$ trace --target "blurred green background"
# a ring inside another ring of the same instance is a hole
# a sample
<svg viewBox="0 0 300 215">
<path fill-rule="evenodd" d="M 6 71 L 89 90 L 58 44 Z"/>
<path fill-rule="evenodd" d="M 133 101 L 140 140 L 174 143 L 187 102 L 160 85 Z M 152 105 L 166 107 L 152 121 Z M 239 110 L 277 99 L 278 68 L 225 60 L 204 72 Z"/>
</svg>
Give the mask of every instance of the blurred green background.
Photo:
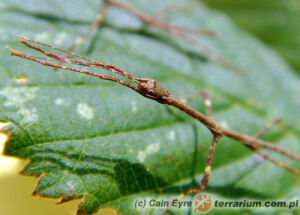
<svg viewBox="0 0 300 215">
<path fill-rule="evenodd" d="M 211 7 L 223 12 L 230 16 L 235 23 L 241 28 L 255 35 L 267 44 L 271 46 L 278 51 L 285 60 L 295 69 L 298 74 L 300 74 L 300 0 L 201 0 Z"/>
</svg>

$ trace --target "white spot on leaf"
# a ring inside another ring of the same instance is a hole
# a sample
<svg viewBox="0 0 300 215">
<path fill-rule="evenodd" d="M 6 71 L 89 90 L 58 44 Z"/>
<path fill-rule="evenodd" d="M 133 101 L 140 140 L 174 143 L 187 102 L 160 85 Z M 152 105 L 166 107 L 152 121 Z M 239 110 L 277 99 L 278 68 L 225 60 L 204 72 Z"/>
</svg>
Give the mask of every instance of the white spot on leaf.
<svg viewBox="0 0 300 215">
<path fill-rule="evenodd" d="M 89 119 L 89 120 L 93 118 L 94 115 L 93 110 L 88 104 L 84 103 L 79 103 L 77 106 L 77 112 L 81 118 L 85 119 Z"/>
<path fill-rule="evenodd" d="M 43 32 L 36 34 L 36 36 L 35 37 L 37 41 L 41 41 L 45 42 L 49 41 L 50 37 L 49 33 L 47 32 Z"/>
<path fill-rule="evenodd" d="M 137 157 L 140 163 L 143 163 L 145 160 L 147 155 L 146 154 L 144 151 L 139 151 Z"/>
<path fill-rule="evenodd" d="M 143 163 L 148 155 L 150 155 L 158 152 L 160 148 L 160 143 L 155 143 L 151 144 L 147 146 L 145 151 L 140 150 L 138 153 L 137 157 L 140 163 Z"/>
<path fill-rule="evenodd" d="M 168 138 L 171 140 L 175 140 L 176 134 L 174 130 L 170 131 L 168 134 Z"/>
<path fill-rule="evenodd" d="M 59 106 L 66 105 L 67 104 L 65 100 L 62 98 L 59 98 L 55 99 L 54 103 Z"/>
<path fill-rule="evenodd" d="M 67 39 L 68 38 L 66 33 L 64 32 L 59 32 L 56 36 L 54 43 L 58 46 L 60 46 L 64 44 Z"/>
<path fill-rule="evenodd" d="M 34 99 L 38 90 L 38 88 L 32 87 L 34 88 L 20 87 L 13 88 L 7 87 L 0 91 L 0 95 L 6 97 L 6 101 L 4 102 L 4 106 L 9 107 L 20 107 L 25 103 L 29 101 Z"/>
<path fill-rule="evenodd" d="M 137 112 L 138 108 L 137 110 L 136 102 L 135 101 L 131 101 L 131 108 L 133 113 Z"/>
<path fill-rule="evenodd" d="M 154 143 L 152 144 L 147 146 L 146 150 L 147 154 L 151 154 L 156 153 L 159 151 L 160 147 L 160 143 Z"/>
<path fill-rule="evenodd" d="M 34 87 L 33 88 L 27 87 L 7 87 L 0 91 L 0 96 L 5 97 L 5 100 L 3 104 L 6 107 L 13 107 L 19 109 L 15 112 L 17 112 L 21 118 L 20 120 L 22 124 L 23 123 L 34 122 L 38 120 L 38 116 L 37 111 L 36 109 L 32 107 L 27 107 L 30 105 L 30 101 L 34 99 L 36 97 L 36 93 L 39 89 Z"/>
<path fill-rule="evenodd" d="M 229 125 L 227 121 L 221 121 L 220 124 L 222 126 L 225 128 L 229 129 Z"/>
<path fill-rule="evenodd" d="M 34 122 L 38 120 L 37 110 L 34 108 L 29 109 L 27 108 L 21 108 L 17 113 L 22 116 L 22 123 L 25 123 Z"/>
</svg>

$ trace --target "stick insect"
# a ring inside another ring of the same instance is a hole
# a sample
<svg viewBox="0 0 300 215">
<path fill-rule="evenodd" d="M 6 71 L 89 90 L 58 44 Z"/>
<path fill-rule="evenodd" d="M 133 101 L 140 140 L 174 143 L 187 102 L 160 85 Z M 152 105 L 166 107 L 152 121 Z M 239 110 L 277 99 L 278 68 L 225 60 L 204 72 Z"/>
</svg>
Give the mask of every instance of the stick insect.
<svg viewBox="0 0 300 215">
<path fill-rule="evenodd" d="M 144 24 L 160 30 L 189 43 L 198 48 L 208 59 L 216 62 L 225 67 L 238 74 L 243 74 L 242 70 L 229 62 L 224 58 L 220 55 L 211 50 L 207 47 L 198 42 L 197 40 L 190 36 L 190 34 L 195 34 L 210 37 L 216 37 L 219 35 L 212 31 L 201 30 L 172 24 L 164 23 L 153 17 L 145 14 L 135 9 L 124 3 L 117 0 L 104 0 L 104 6 L 100 10 L 95 19 L 93 23 L 85 32 L 80 35 L 77 39 L 70 47 L 67 51 L 71 51 L 82 42 L 85 37 L 93 31 L 91 30 L 98 28 L 101 24 L 103 20 L 105 14 L 108 8 L 112 7 L 116 7 L 121 9 L 134 16 L 140 20 Z M 164 15 L 171 12 L 175 8 L 167 7 L 156 13 L 156 17 Z M 68 54 L 65 54 L 64 57 L 68 57 Z"/>
<path fill-rule="evenodd" d="M 8 47 L 7 48 L 11 53 L 11 55 L 26 59 L 47 66 L 59 69 L 62 69 L 85 74 L 100 78 L 101 79 L 115 82 L 125 86 L 133 90 L 145 98 L 167 105 L 174 107 L 184 112 L 205 125 L 210 131 L 213 137 L 204 171 L 204 175 L 199 188 L 190 189 L 182 194 L 180 197 L 203 191 L 207 186 L 211 170 L 211 167 L 214 151 L 218 141 L 223 137 L 227 137 L 237 141 L 243 144 L 250 149 L 264 158 L 294 174 L 295 177 L 298 173 L 297 170 L 273 159 L 259 150 L 260 149 L 264 149 L 278 153 L 295 161 L 300 162 L 300 156 L 291 153 L 269 142 L 258 139 L 261 134 L 270 128 L 280 120 L 274 121 L 259 131 L 256 135 L 252 136 L 241 134 L 223 127 L 212 119 L 211 104 L 208 94 L 204 91 L 201 92 L 191 97 L 190 100 L 200 95 L 204 97 L 206 108 L 207 116 L 201 113 L 189 106 L 184 102 L 176 98 L 160 83 L 154 79 L 148 78 L 138 78 L 133 76 L 110 64 L 100 63 L 86 57 L 43 43 L 20 36 L 17 36 L 21 38 L 18 42 L 47 56 L 48 57 L 38 57 L 25 54 Z M 60 65 L 64 63 L 87 67 L 100 68 L 122 76 L 134 82 L 134 85 L 120 79 L 105 75 L 93 73 Z M 66 54 L 80 58 L 88 62 L 73 60 L 43 50 L 43 49 L 33 45 L 30 43 L 33 43 L 60 51 Z"/>
</svg>

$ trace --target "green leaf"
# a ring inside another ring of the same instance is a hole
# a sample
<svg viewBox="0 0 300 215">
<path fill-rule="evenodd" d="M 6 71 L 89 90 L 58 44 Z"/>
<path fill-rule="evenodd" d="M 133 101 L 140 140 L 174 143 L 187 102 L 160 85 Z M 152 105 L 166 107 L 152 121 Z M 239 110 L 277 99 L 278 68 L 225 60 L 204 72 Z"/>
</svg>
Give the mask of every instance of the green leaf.
<svg viewBox="0 0 300 215">
<path fill-rule="evenodd" d="M 11 124 L 1 130 L 11 136 L 5 147 L 5 154 L 30 160 L 22 173 L 29 176 L 40 176 L 34 194 L 45 197 L 60 198 L 62 202 L 76 198 L 82 198 L 77 214 L 90 214 L 102 207 L 113 207 L 121 214 L 160 214 L 164 208 L 135 209 L 134 204 L 137 199 L 173 199 L 190 188 L 199 187 L 212 137 L 204 126 L 179 111 L 146 99 L 135 92 L 117 84 L 70 72 L 55 70 L 27 61 L 11 57 L 4 47 L 8 45 L 23 52 L 34 53 L 28 49 L 15 43 L 15 34 L 21 35 L 67 49 L 72 43 L 91 23 L 101 5 L 97 0 L 76 2 L 70 1 L 33 1 L 25 5 L 18 1 L 5 0 L 1 3 L 0 28 L 1 57 L 0 62 L 0 119 Z M 215 120 L 228 128 L 242 133 L 253 134 L 275 117 L 281 117 L 284 123 L 273 128 L 261 137 L 299 155 L 300 123 L 299 80 L 274 51 L 266 47 L 254 38 L 240 31 L 223 15 L 210 10 L 199 4 L 187 10 L 179 10 L 164 17 L 164 21 L 190 27 L 215 31 L 220 34 L 220 38 L 194 37 L 200 42 L 246 72 L 239 75 L 207 59 L 194 47 L 170 36 L 141 24 L 137 19 L 116 8 L 110 8 L 103 26 L 95 34 L 88 37 L 75 52 L 98 61 L 112 64 L 137 77 L 157 79 L 178 98 L 185 98 L 200 90 L 206 89 L 211 97 Z M 218 144 L 214 157 L 209 185 L 206 191 L 216 198 L 235 199 L 239 198 L 260 199 L 285 199 L 297 188 L 290 173 L 268 162 L 264 162 L 241 144 L 223 138 Z M 128 4 L 150 15 L 169 5 L 186 5 L 191 3 L 181 0 L 154 1 L 127 1 Z M 272 157 L 299 170 L 299 164 L 269 152 Z M 202 99 L 197 99 L 190 104 L 199 111 L 205 112 Z M 211 213 L 232 214 L 237 210 L 212 210 Z M 190 209 L 179 210 L 172 208 L 173 214 L 186 214 Z M 21 77 L 28 78 L 25 84 L 17 80 Z M 252 212 L 248 208 L 245 213 Z"/>
<path fill-rule="evenodd" d="M 205 3 L 226 13 L 242 28 L 256 35 L 257 36 L 269 45 L 275 48 L 288 63 L 296 69 L 299 74 L 300 70 L 300 63 L 299 59 L 300 51 L 300 25 L 299 21 L 300 17 L 300 0 L 291 0 L 287 1 L 283 0 L 266 0 L 262 1 L 258 0 L 246 0 L 242 1 L 228 0 L 204 0 Z"/>
</svg>

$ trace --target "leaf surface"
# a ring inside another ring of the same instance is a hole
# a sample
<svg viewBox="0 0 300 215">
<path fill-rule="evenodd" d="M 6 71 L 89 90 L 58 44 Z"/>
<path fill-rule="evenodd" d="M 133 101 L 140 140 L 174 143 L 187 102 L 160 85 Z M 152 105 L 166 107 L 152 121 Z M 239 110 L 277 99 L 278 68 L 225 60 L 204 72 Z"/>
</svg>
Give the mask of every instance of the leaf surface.
<svg viewBox="0 0 300 215">
<path fill-rule="evenodd" d="M 101 5 L 98 1 L 82 1 L 75 4 L 70 1 L 33 1 L 24 6 L 18 1 L 2 1 L 0 17 L 1 26 L 0 93 L 0 120 L 12 123 L 2 130 L 11 136 L 5 147 L 5 154 L 29 160 L 22 173 L 31 176 L 40 176 L 34 194 L 45 197 L 60 198 L 62 202 L 77 198 L 84 198 L 78 209 L 78 214 L 90 214 L 102 207 L 113 207 L 121 214 L 160 214 L 164 208 L 135 209 L 134 204 L 137 199 L 151 198 L 171 200 L 190 188 L 199 186 L 212 137 L 204 126 L 179 111 L 146 99 L 131 90 L 117 84 L 66 71 L 55 70 L 27 61 L 10 57 L 4 47 L 8 45 L 25 53 L 34 52 L 15 43 L 15 34 L 21 35 L 66 49 L 91 23 Z M 210 10 L 199 4 L 187 10 L 177 11 L 162 18 L 166 22 L 196 28 L 215 31 L 221 35 L 218 39 L 195 37 L 200 42 L 244 71 L 245 75 L 239 75 L 206 58 L 199 50 L 189 44 L 141 24 L 137 19 L 116 8 L 110 8 L 103 26 L 93 35 L 89 36 L 75 52 L 98 61 L 112 64 L 137 77 L 157 79 L 178 98 L 184 98 L 204 89 L 208 91 L 212 100 L 214 119 L 224 126 L 242 133 L 253 134 L 275 117 L 281 117 L 284 122 L 262 136 L 263 138 L 299 155 L 300 123 L 299 80 L 274 52 L 238 29 L 223 15 Z M 292 190 L 297 189 L 290 173 L 267 162 L 263 162 L 243 145 L 228 139 L 222 139 L 218 144 L 214 157 L 211 177 L 207 191 L 215 197 L 231 199 L 243 198 L 262 199 L 285 199 Z M 169 5 L 190 5 L 184 0 L 153 1 L 136 1 L 126 2 L 149 15 Z M 200 97 L 189 105 L 205 113 L 203 102 Z M 300 170 L 299 164 L 270 153 L 275 158 Z M 179 210 L 173 209 L 174 214 L 186 214 L 189 209 Z M 234 213 L 227 210 L 214 210 L 210 213 Z M 20 77 L 29 79 L 26 83 L 19 83 Z M 110 74 L 104 71 L 94 71 L 99 73 Z"/>
</svg>

